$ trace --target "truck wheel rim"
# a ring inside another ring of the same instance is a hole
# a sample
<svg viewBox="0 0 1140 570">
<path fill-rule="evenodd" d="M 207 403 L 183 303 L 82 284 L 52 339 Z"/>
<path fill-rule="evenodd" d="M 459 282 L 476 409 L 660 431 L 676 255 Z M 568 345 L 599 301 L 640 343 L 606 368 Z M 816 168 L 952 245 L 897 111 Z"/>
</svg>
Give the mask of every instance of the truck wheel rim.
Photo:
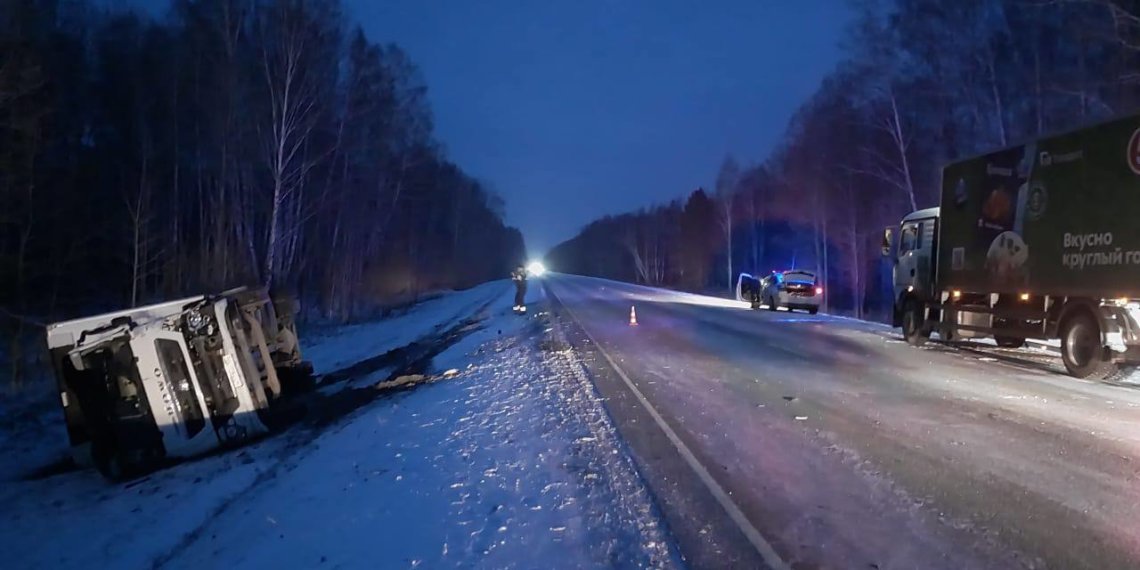
<svg viewBox="0 0 1140 570">
<path fill-rule="evenodd" d="M 1078 366 L 1083 366 L 1087 364 L 1092 360 L 1095 349 L 1095 344 L 1091 334 L 1089 334 L 1089 327 L 1084 323 L 1077 323 L 1070 329 L 1067 340 L 1071 360 Z"/>
</svg>

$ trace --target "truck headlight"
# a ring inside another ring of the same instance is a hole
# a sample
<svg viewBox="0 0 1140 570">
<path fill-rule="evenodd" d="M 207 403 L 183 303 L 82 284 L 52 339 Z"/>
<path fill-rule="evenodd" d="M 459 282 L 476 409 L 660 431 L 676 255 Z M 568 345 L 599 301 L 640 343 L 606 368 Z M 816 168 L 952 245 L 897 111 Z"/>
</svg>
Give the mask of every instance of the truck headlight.
<svg viewBox="0 0 1140 570">
<path fill-rule="evenodd" d="M 191 331 L 196 333 L 202 330 L 209 322 L 208 318 L 199 311 L 192 311 L 186 315 L 186 325 Z"/>
</svg>

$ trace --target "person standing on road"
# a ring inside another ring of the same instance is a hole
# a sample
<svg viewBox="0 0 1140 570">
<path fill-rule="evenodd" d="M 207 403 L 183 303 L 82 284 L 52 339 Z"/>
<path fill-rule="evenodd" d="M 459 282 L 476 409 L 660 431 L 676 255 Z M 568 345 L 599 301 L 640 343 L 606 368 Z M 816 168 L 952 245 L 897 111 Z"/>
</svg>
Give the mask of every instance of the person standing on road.
<svg viewBox="0 0 1140 570">
<path fill-rule="evenodd" d="M 747 277 L 745 280 L 747 300 L 749 301 L 752 309 L 758 309 L 760 305 L 760 291 L 761 287 L 760 280 L 754 277 Z"/>
<path fill-rule="evenodd" d="M 516 313 L 526 313 L 525 296 L 527 288 L 527 269 L 522 265 L 520 265 L 510 274 L 516 288 L 515 301 L 513 309 Z"/>
</svg>

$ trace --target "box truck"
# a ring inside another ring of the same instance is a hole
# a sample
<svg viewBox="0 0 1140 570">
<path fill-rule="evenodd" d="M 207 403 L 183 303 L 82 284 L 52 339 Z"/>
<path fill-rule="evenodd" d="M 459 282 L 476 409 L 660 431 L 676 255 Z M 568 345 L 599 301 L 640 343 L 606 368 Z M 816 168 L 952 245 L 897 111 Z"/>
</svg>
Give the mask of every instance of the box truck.
<svg viewBox="0 0 1140 570">
<path fill-rule="evenodd" d="M 1140 117 L 1129 117 L 1038 140 L 950 164 L 942 170 L 940 206 L 914 212 L 884 232 L 883 253 L 893 261 L 894 321 L 910 344 L 921 344 L 936 330 L 944 340 L 988 336 L 1007 347 L 1021 346 L 1027 338 L 1059 340 L 1064 367 L 1073 377 L 1103 379 L 1140 362 L 1140 202 Z"/>
</svg>

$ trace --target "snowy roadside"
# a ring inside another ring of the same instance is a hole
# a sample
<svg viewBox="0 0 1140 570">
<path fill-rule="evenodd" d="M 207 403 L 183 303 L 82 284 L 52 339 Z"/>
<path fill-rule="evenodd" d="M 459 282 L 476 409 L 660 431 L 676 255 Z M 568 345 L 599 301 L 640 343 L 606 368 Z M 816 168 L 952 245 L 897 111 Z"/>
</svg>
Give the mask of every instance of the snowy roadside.
<svg viewBox="0 0 1140 570">
<path fill-rule="evenodd" d="M 480 307 L 503 295 L 510 285 L 501 280 L 486 283 L 464 291 L 447 293 L 423 302 L 400 315 L 377 321 L 331 328 L 322 328 L 302 335 L 304 359 L 311 361 L 318 373 L 324 374 L 359 361 L 408 344 L 434 331 L 439 331 L 471 315 Z"/>
<path fill-rule="evenodd" d="M 320 438 L 307 458 L 248 499 L 238 502 L 211 523 L 210 529 L 171 557 L 173 567 L 192 567 L 215 560 L 243 563 L 391 567 L 473 566 L 499 568 L 658 567 L 672 564 L 671 552 L 645 489 L 618 442 L 617 436 L 582 369 L 540 313 L 523 318 L 510 314 L 505 295 L 483 327 L 436 358 L 436 370 L 461 369 L 459 377 L 427 384 L 379 401 Z"/>
<path fill-rule="evenodd" d="M 337 331 L 315 339 L 307 352 L 320 373 L 447 328 L 491 301 L 478 328 L 435 357 L 428 372 L 437 380 L 385 394 L 325 427 L 297 428 L 244 449 L 178 465 L 126 485 L 108 486 L 92 470 L 65 473 L 44 479 L 6 482 L 0 496 L 5 506 L 0 541 L 8 567 L 188 567 L 202 564 L 367 567 L 668 567 L 680 565 L 649 497 L 582 367 L 541 312 L 541 288 L 532 288 L 532 314 L 522 318 L 509 313 L 510 291 L 499 281 L 483 290 L 449 295 L 400 316 L 401 327 L 389 321 Z M 459 368 L 460 375 L 445 379 L 438 372 Z"/>
<path fill-rule="evenodd" d="M 504 293 L 510 285 L 503 280 L 486 283 L 468 290 L 448 293 L 423 302 L 404 314 L 383 320 L 332 328 L 323 328 L 312 334 L 302 336 L 302 348 L 305 358 L 313 363 L 318 375 L 331 372 L 344 365 L 397 348 L 444 329 L 469 316 L 480 308 Z M 54 380 L 28 386 L 22 394 L 0 394 L 0 458 L 0 481 L 19 480 L 39 471 L 49 471 L 68 461 L 67 437 Z"/>
</svg>

